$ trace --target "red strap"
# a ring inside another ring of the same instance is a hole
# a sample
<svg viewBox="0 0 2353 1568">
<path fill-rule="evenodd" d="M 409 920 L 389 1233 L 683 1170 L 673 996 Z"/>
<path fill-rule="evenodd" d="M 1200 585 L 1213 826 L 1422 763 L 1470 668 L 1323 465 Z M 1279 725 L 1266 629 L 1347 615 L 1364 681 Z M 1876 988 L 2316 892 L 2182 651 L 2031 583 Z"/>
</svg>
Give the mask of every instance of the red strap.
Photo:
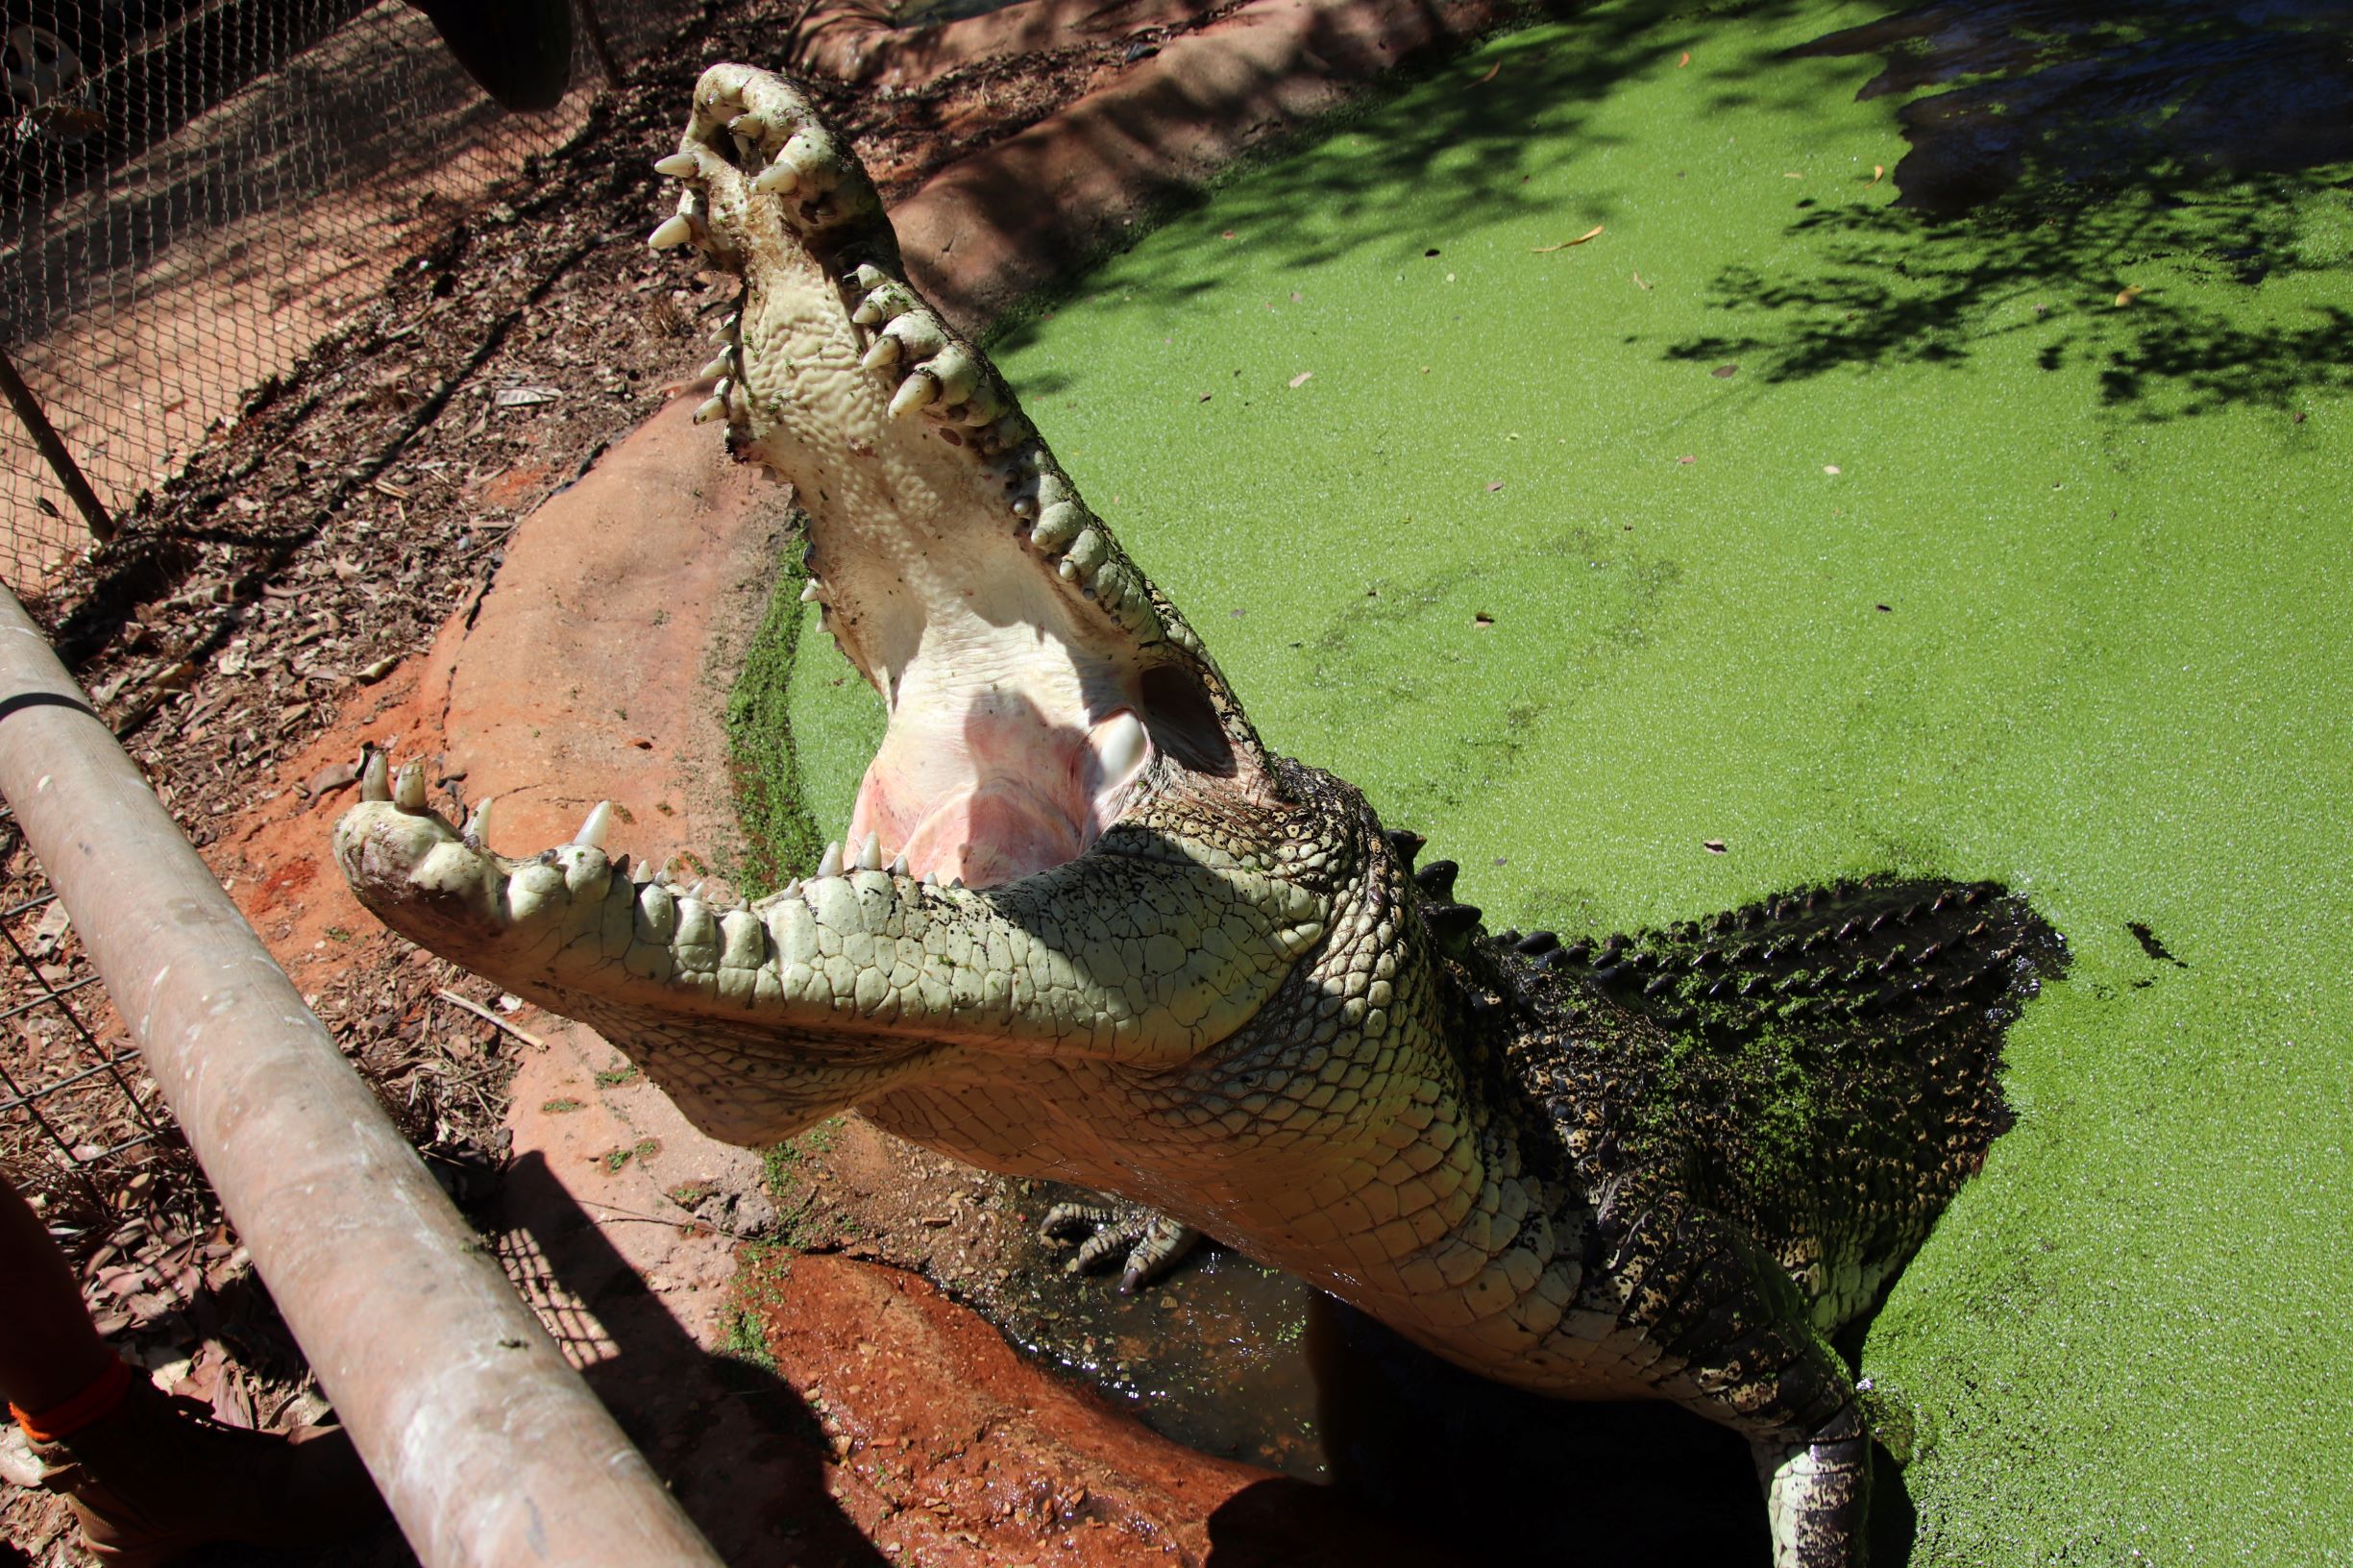
<svg viewBox="0 0 2353 1568">
<path fill-rule="evenodd" d="M 108 1367 L 86 1387 L 66 1401 L 39 1413 L 28 1412 L 11 1403 L 9 1409 L 28 1438 L 37 1442 L 54 1442 L 111 1413 L 121 1402 L 130 1383 L 131 1367 L 119 1358 L 110 1358 Z"/>
</svg>

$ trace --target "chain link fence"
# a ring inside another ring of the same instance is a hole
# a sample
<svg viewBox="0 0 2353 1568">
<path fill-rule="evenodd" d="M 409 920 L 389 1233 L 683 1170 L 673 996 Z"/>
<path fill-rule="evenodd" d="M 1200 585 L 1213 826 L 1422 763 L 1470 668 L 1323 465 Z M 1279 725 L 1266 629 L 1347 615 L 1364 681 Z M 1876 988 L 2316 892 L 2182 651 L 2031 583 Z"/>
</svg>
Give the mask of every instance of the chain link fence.
<svg viewBox="0 0 2353 1568">
<path fill-rule="evenodd" d="M 692 8 L 679 0 L 618 8 L 608 26 L 584 10 L 572 27 L 571 86 L 549 110 L 512 113 L 487 97 L 419 10 L 360 0 L 5 0 L 5 117 L 0 136 L 0 381 L 12 367 L 89 484 L 81 503 L 20 417 L 0 415 L 0 579 L 28 596 L 202 444 L 233 427 L 253 390 L 286 373 L 312 345 L 363 306 L 401 262 L 450 231 L 495 184 L 577 131 L 613 66 L 670 31 Z M 550 12 L 545 6 L 474 7 L 466 15 Z"/>
</svg>

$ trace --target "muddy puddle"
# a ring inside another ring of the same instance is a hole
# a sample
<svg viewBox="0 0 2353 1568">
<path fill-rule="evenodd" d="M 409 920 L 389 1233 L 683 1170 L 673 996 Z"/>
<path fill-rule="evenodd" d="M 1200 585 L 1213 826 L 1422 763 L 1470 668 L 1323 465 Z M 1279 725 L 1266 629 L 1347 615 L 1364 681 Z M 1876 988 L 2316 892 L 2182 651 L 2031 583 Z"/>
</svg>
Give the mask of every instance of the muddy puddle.
<svg viewBox="0 0 2353 1568">
<path fill-rule="evenodd" d="M 957 1291 L 1024 1353 L 1091 1388 L 1164 1435 L 1202 1452 L 1260 1464 L 1304 1479 L 1322 1480 L 1327 1471 L 1316 1420 L 1314 1376 L 1308 1350 L 1309 1322 L 1316 1293 L 1294 1278 L 1218 1246 L 1200 1247 L 1168 1277 L 1127 1295 L 1117 1290 L 1115 1275 L 1074 1279 L 1064 1271 L 1069 1253 L 1019 1230 L 1006 1251 L 1007 1275 Z M 1038 1184 L 1038 1208 L 1083 1193 Z"/>
</svg>

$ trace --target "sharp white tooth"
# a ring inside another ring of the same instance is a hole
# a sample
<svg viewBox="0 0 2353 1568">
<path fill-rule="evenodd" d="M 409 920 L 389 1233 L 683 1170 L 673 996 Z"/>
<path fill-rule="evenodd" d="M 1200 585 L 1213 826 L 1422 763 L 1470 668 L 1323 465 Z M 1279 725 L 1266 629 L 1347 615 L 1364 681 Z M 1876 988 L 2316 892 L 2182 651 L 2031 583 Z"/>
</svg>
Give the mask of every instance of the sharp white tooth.
<svg viewBox="0 0 2353 1568">
<path fill-rule="evenodd" d="M 1058 574 L 1065 581 L 1075 582 L 1080 575 L 1078 567 L 1067 559 L 1064 559 L 1057 567 Z"/>
<path fill-rule="evenodd" d="M 1122 710 L 1097 728 L 1094 743 L 1106 786 L 1124 782 L 1144 760 L 1148 747 L 1145 729 L 1135 712 Z"/>
<path fill-rule="evenodd" d="M 857 870 L 879 870 L 881 866 L 878 833 L 870 831 L 859 850 L 856 865 Z"/>
<path fill-rule="evenodd" d="M 789 882 L 781 891 L 780 896 L 789 896 L 797 895 L 801 891 L 803 885 L 801 879 L 796 878 Z"/>
<path fill-rule="evenodd" d="M 699 404 L 692 417 L 694 423 L 699 425 L 724 418 L 727 411 L 723 400 L 715 396 Z"/>
<path fill-rule="evenodd" d="M 673 215 L 657 227 L 649 237 L 649 247 L 657 250 L 666 250 L 689 243 L 695 236 L 694 224 L 683 215 Z"/>
<path fill-rule="evenodd" d="M 939 382 L 926 371 L 919 369 L 904 380 L 890 403 L 888 412 L 895 419 L 921 410 L 936 401 L 940 391 Z"/>
<path fill-rule="evenodd" d="M 697 174 L 699 168 L 699 162 L 693 154 L 683 151 L 667 156 L 653 163 L 654 172 L 665 177 L 681 179 Z"/>
<path fill-rule="evenodd" d="M 363 768 L 361 782 L 361 799 L 368 801 L 387 801 L 391 798 L 388 757 L 383 750 L 373 750 L 369 754 Z"/>
<path fill-rule="evenodd" d="M 926 872 L 922 880 L 922 886 L 929 888 L 937 888 L 941 886 L 941 881 L 936 867 Z"/>
<path fill-rule="evenodd" d="M 698 379 L 704 380 L 730 378 L 733 371 L 733 358 L 730 353 L 723 352 L 707 362 L 698 373 Z"/>
<path fill-rule="evenodd" d="M 687 892 L 685 896 L 693 898 L 702 898 L 705 882 L 699 879 Z"/>
<path fill-rule="evenodd" d="M 714 384 L 713 399 L 723 404 L 727 401 L 734 384 L 731 377 L 722 376 Z"/>
<path fill-rule="evenodd" d="M 715 332 L 715 339 L 723 344 L 732 344 L 740 324 L 740 313 L 729 313 L 718 323 Z"/>
<path fill-rule="evenodd" d="M 895 877 L 903 877 L 909 875 L 909 864 L 903 851 L 896 855 L 886 869 L 889 874 Z"/>
<path fill-rule="evenodd" d="M 489 847 L 487 840 L 495 797 L 485 797 L 469 816 L 464 830 L 464 838 L 476 847 L 485 849 Z"/>
<path fill-rule="evenodd" d="M 791 164 L 780 159 L 772 163 L 752 180 L 752 188 L 759 193 L 772 195 L 791 192 L 798 183 L 799 172 Z"/>
<path fill-rule="evenodd" d="M 650 884 L 656 874 L 656 869 L 650 864 L 640 859 L 628 868 L 630 878 L 633 884 L 641 887 Z"/>
<path fill-rule="evenodd" d="M 821 598 L 821 591 L 816 578 L 811 578 L 805 584 L 799 596 L 800 600 L 804 602 L 817 601 Z"/>
<path fill-rule="evenodd" d="M 401 810 L 413 813 L 424 810 L 426 805 L 426 786 L 422 765 L 415 762 L 403 765 L 395 773 L 392 784 L 392 796 L 394 802 Z"/>
<path fill-rule="evenodd" d="M 921 360 L 944 355 L 951 347 L 945 332 L 939 322 L 926 312 L 909 312 L 893 320 L 883 334 L 897 341 L 905 354 L 915 359 Z"/>
<path fill-rule="evenodd" d="M 838 841 L 828 844 L 816 874 L 821 879 L 841 875 L 843 868 L 843 846 Z"/>
<path fill-rule="evenodd" d="M 901 347 L 897 339 L 886 333 L 876 338 L 861 359 L 861 369 L 871 372 L 887 367 L 896 362 L 900 355 Z"/>
<path fill-rule="evenodd" d="M 601 801 L 588 815 L 574 841 L 575 845 L 601 849 L 604 846 L 607 833 L 613 815 L 613 810 L 610 801 Z"/>
</svg>

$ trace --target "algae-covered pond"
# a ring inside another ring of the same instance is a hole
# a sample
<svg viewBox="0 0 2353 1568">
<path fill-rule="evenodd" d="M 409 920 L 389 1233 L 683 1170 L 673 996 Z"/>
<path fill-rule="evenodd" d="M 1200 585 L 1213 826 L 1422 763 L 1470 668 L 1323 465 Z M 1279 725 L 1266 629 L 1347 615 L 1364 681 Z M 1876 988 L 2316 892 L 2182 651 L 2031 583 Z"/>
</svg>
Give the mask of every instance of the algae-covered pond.
<svg viewBox="0 0 2353 1568">
<path fill-rule="evenodd" d="M 2021 1117 L 1900 1282 L 1863 1345 L 1863 1370 L 1916 1413 L 1914 1563 L 2344 1561 L 2353 1536 L 2348 1307 L 2353 1295 L 2353 147 L 2238 145 L 2157 28 L 2090 42 L 2031 15 L 2001 61 L 1950 52 L 2003 9 L 1815 5 L 1607 6 L 1500 38 L 1176 216 L 1000 346 L 1001 365 L 1090 499 L 1212 643 L 1271 745 L 1353 779 L 1391 821 L 1427 833 L 1495 924 L 1589 929 L 1680 919 L 1808 881 L 1879 870 L 2000 880 L 2027 893 L 2075 955 L 2013 1033 L 2007 1084 Z M 839 823 L 879 717 L 824 638 L 807 638 L 793 685 L 794 732 L 815 820 Z M 2278 119 L 2352 67 L 2343 30 L 2294 37 L 2311 10 L 2272 8 Z M 2154 73 L 2141 99 L 2077 96 L 2076 44 Z"/>
</svg>

